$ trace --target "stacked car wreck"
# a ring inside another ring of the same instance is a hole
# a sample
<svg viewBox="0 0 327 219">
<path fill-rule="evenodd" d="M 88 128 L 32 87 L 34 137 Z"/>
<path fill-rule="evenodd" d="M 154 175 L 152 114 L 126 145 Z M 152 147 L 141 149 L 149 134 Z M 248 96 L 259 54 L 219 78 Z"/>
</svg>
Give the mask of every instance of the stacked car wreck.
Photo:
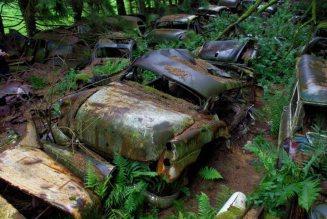
<svg viewBox="0 0 327 219">
<path fill-rule="evenodd" d="M 117 154 L 129 160 L 145 163 L 166 183 L 170 184 L 185 176 L 191 165 L 196 162 L 204 146 L 212 147 L 213 142 L 218 145 L 228 144 L 233 131 L 248 114 L 252 99 L 251 94 L 255 80 L 249 72 L 248 63 L 256 57 L 258 47 L 255 40 L 251 38 L 209 41 L 204 43 L 195 56 L 188 50 L 174 48 L 154 50 L 133 60 L 133 56 L 137 45 L 135 40 L 117 31 L 121 19 L 141 38 L 145 32 L 145 22 L 138 16 L 116 16 L 107 18 L 103 23 L 114 30 L 95 38 L 90 25 L 83 23 L 74 25 L 73 27 L 40 32 L 31 39 L 23 37 L 17 43 L 18 50 L 28 57 L 24 64 L 38 63 L 62 66 L 68 63 L 70 67 L 80 70 L 88 76 L 88 85 L 77 92 L 61 98 L 48 109 L 49 117 L 47 133 L 37 133 L 34 123 L 29 115 L 24 137 L 12 147 L 5 148 L 0 155 L 0 178 L 3 183 L 30 197 L 49 206 L 44 209 L 53 208 L 77 218 L 83 218 L 100 205 L 99 197 L 84 187 L 83 180 L 91 167 L 98 179 L 108 179 L 115 176 L 116 167 L 110 163 Z M 199 8 L 196 15 L 188 14 L 180 14 L 163 16 L 155 22 L 155 29 L 144 35 L 157 42 L 169 40 L 185 40 L 188 30 L 198 34 L 203 31 L 203 26 L 199 19 L 217 17 L 224 11 L 232 12 L 241 10 L 241 1 L 222 1 L 220 6 L 211 5 Z M 100 78 L 108 79 L 98 87 L 96 76 L 93 71 L 95 66 L 102 66 L 113 60 L 126 60 L 128 67 Z M 1 95 L 1 98 L 10 95 L 19 98 L 26 93 L 19 92 Z M 98 41 L 89 43 L 82 36 L 86 35 Z M 6 205 L 8 210 L 16 214 L 12 206 Z M 55 107 L 59 115 L 54 116 Z M 171 203 L 162 205 L 167 208 Z M 42 134 L 42 142 L 38 141 Z"/>
<path fill-rule="evenodd" d="M 93 150 L 106 157 L 112 157 L 116 153 L 133 160 L 145 162 L 155 162 L 158 174 L 163 176 L 168 181 L 175 181 L 187 166 L 196 161 L 202 146 L 220 137 L 228 138 L 228 124 L 212 115 L 205 113 L 206 108 L 209 111 L 215 107 L 216 101 L 221 94 L 228 90 L 239 89 L 244 86 L 239 79 L 227 78 L 219 74 L 224 71 L 202 60 L 193 58 L 186 50 L 166 49 L 155 51 L 137 59 L 130 67 L 122 77 L 122 81 L 114 82 L 103 88 L 95 89 L 93 94 L 79 95 L 79 102 L 82 98 L 82 104 L 76 104 L 66 99 L 62 106 L 70 109 L 66 112 L 63 108 L 64 116 L 58 124 L 62 127 L 68 127 L 75 132 L 80 141 L 84 142 Z M 144 82 L 144 71 L 151 71 L 154 75 L 153 80 Z M 73 117 L 66 117 L 73 114 Z M 147 85 L 152 85 L 151 89 Z"/>
</svg>

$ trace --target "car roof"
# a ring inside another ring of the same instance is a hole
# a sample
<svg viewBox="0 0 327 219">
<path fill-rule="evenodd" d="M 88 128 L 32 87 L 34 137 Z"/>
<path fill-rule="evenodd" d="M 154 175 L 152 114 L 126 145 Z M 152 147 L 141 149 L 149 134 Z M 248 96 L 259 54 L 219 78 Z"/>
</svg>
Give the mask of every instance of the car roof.
<svg viewBox="0 0 327 219">
<path fill-rule="evenodd" d="M 299 59 L 297 65 L 297 75 L 299 82 L 299 91 L 301 99 L 304 103 L 314 105 L 327 106 L 327 60 L 311 55 L 302 55 Z"/>
<path fill-rule="evenodd" d="M 158 22 L 179 22 L 186 23 L 192 20 L 193 20 L 198 17 L 197 15 L 183 14 L 175 14 L 173 15 L 167 15 L 160 18 Z"/>
<path fill-rule="evenodd" d="M 137 59 L 133 64 L 133 65 L 153 72 L 161 76 L 164 76 L 197 93 L 206 99 L 212 97 L 217 96 L 224 91 L 242 86 L 241 80 L 232 79 L 218 75 L 224 75 L 226 72 L 201 59 L 195 59 L 187 50 L 179 49 L 161 49 L 149 53 Z"/>
<path fill-rule="evenodd" d="M 198 8 L 198 10 L 206 10 L 219 12 L 221 9 L 226 8 L 228 7 L 224 6 L 221 6 L 209 4 L 207 5 L 205 5 Z"/>
<path fill-rule="evenodd" d="M 121 38 L 111 35 L 107 35 L 109 36 L 104 36 L 99 39 L 95 47 L 96 48 L 102 48 L 106 47 L 111 48 L 123 48 L 127 49 L 132 50 L 133 47 L 135 43 L 134 40 L 121 37 Z"/>
</svg>

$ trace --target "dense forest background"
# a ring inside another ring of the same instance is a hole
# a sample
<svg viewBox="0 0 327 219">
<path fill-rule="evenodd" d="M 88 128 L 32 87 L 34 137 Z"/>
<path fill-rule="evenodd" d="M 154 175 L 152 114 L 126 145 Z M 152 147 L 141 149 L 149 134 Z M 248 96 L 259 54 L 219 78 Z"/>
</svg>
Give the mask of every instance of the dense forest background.
<svg viewBox="0 0 327 219">
<path fill-rule="evenodd" d="M 151 0 L 82 0 L 4 0 L 1 2 L 0 21 L 0 32 L 2 34 L 10 28 L 18 29 L 23 33 L 27 33 L 31 36 L 38 30 L 48 29 L 54 26 L 61 25 L 70 25 L 83 19 L 84 18 L 92 18 L 104 16 L 135 14 L 149 15 L 153 13 L 164 14 L 168 13 L 171 14 L 178 10 L 188 12 L 192 9 L 198 8 L 197 6 L 210 3 L 206 1 L 178 0 L 159 0 L 157 1 Z"/>
</svg>

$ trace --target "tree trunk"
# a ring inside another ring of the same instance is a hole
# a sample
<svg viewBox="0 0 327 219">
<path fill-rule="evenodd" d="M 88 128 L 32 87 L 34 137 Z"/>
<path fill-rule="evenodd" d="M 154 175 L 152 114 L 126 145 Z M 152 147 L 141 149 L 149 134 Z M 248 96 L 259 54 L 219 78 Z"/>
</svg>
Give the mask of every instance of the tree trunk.
<svg viewBox="0 0 327 219">
<path fill-rule="evenodd" d="M 19 7 L 23 17 L 25 24 L 28 36 L 33 36 L 36 32 L 37 28 L 36 27 L 35 8 L 36 0 L 19 0 L 18 3 L 19 3 Z"/>
<path fill-rule="evenodd" d="M 124 0 L 116 0 L 117 8 L 119 16 L 120 15 L 126 15 L 126 11 L 125 7 Z"/>
<path fill-rule="evenodd" d="M 130 0 L 128 1 L 129 5 L 129 13 L 132 14 L 134 13 L 133 8 L 133 4 L 132 0 Z"/>
<path fill-rule="evenodd" d="M 81 20 L 82 16 L 83 6 L 83 0 L 71 0 L 71 6 L 73 10 L 74 16 L 74 21 L 75 23 Z"/>
<path fill-rule="evenodd" d="M 139 14 L 144 14 L 145 10 L 144 0 L 138 0 L 138 4 Z"/>
</svg>

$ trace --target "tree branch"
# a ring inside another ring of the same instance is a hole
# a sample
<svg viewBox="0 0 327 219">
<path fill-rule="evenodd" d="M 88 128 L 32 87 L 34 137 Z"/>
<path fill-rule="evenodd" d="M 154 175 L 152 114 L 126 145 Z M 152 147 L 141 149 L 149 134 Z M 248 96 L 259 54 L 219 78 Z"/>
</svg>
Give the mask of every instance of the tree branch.
<svg viewBox="0 0 327 219">
<path fill-rule="evenodd" d="M 258 6 L 262 3 L 263 0 L 256 0 L 254 4 L 238 18 L 235 22 L 231 24 L 219 35 L 218 39 L 219 39 L 228 34 L 240 23 L 246 19 L 253 13 L 257 10 Z"/>
</svg>

